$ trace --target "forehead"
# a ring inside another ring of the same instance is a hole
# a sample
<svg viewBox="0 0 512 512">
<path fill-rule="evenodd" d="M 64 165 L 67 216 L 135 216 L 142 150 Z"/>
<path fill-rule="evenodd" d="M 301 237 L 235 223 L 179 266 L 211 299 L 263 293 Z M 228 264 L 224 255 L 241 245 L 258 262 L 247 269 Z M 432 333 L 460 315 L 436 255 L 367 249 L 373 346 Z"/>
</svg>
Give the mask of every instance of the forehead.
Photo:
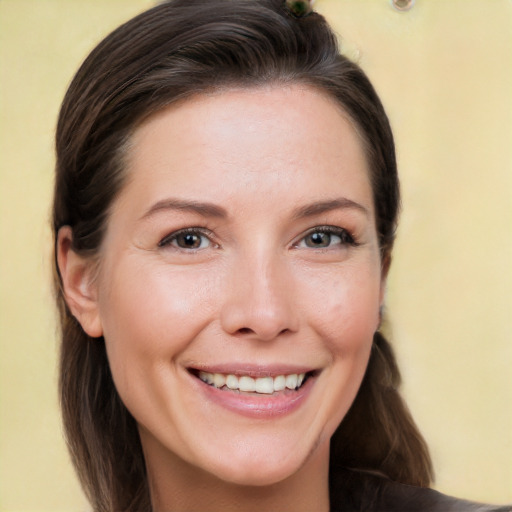
<svg viewBox="0 0 512 512">
<path fill-rule="evenodd" d="M 207 194 L 209 200 L 243 194 L 265 194 L 279 200 L 280 195 L 296 190 L 298 194 L 323 194 L 335 185 L 342 192 L 349 184 L 359 194 L 371 194 L 366 156 L 360 139 L 351 121 L 336 101 L 323 92 L 307 86 L 297 84 L 288 86 L 268 86 L 255 88 L 222 90 L 196 96 L 170 106 L 147 119 L 134 133 L 128 156 L 128 172 L 130 181 L 156 197 L 164 187 L 164 182 L 176 192 L 190 195 Z"/>
</svg>

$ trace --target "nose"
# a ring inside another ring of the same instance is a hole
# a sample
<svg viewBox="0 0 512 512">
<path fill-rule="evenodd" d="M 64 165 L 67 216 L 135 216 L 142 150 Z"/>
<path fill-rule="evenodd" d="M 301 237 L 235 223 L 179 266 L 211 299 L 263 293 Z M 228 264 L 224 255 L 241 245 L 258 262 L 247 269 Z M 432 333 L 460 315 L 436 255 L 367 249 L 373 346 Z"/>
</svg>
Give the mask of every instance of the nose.
<svg viewBox="0 0 512 512">
<path fill-rule="evenodd" d="M 299 319 L 297 308 L 293 305 L 294 299 L 293 280 L 289 276 L 283 263 L 277 257 L 255 257 L 244 258 L 230 269 L 230 276 L 226 285 L 224 300 L 221 311 L 221 324 L 224 331 L 234 336 L 263 341 L 270 341 L 275 339 L 280 335 L 297 331 Z"/>
</svg>

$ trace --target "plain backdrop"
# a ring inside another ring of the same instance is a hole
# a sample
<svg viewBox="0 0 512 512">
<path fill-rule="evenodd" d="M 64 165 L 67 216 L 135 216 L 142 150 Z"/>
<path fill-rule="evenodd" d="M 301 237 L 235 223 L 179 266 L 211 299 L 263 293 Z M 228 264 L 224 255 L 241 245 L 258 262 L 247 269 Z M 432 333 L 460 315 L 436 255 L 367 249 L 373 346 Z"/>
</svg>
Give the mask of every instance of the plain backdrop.
<svg viewBox="0 0 512 512">
<path fill-rule="evenodd" d="M 340 35 L 344 53 L 357 60 L 373 81 L 389 113 L 396 138 L 403 191 L 403 211 L 387 294 L 387 307 L 391 334 L 404 378 L 404 395 L 431 448 L 437 476 L 436 487 L 445 493 L 488 502 L 512 502 L 512 2 L 508 0 L 417 0 L 411 11 L 397 12 L 388 0 L 317 0 L 315 8 L 326 15 Z M 0 409 L 0 511 L 76 511 L 89 510 L 69 462 L 61 430 L 56 391 L 57 329 L 51 289 L 51 242 L 49 224 L 54 159 L 53 138 L 59 104 L 72 75 L 91 48 L 115 26 L 155 3 L 149 0 L 0 0 Z"/>
</svg>

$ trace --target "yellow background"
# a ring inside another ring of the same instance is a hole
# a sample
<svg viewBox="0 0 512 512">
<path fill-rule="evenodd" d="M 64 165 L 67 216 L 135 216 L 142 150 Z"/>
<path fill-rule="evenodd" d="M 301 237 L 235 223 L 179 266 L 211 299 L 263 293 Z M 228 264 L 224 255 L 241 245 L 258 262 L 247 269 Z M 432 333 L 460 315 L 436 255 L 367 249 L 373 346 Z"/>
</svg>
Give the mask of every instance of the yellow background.
<svg viewBox="0 0 512 512">
<path fill-rule="evenodd" d="M 410 12 L 396 12 L 388 0 L 318 0 L 315 7 L 327 16 L 342 37 L 343 49 L 367 71 L 386 105 L 396 136 L 403 189 L 404 209 L 388 291 L 387 304 L 394 341 L 404 377 L 404 392 L 416 419 L 430 444 L 437 473 L 436 487 L 446 493 L 489 502 L 512 502 L 512 139 L 512 2 L 508 0 L 418 0 Z M 0 511 L 79 511 L 88 509 L 69 462 L 62 438 L 56 393 L 56 326 L 51 291 L 49 218 L 53 165 L 53 135 L 59 104 L 74 71 L 96 42 L 121 22 L 154 3 L 149 0 L 0 0 L 0 343 Z"/>
</svg>

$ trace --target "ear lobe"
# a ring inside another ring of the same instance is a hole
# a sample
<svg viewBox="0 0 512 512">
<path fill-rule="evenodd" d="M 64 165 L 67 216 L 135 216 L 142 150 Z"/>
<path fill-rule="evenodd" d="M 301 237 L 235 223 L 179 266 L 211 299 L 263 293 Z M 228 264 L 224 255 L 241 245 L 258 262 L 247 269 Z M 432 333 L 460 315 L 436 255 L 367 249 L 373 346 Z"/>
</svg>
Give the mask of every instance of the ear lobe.
<svg viewBox="0 0 512 512">
<path fill-rule="evenodd" d="M 94 262 L 77 254 L 72 248 L 72 229 L 68 226 L 64 226 L 58 231 L 57 246 L 57 260 L 66 302 L 71 312 L 81 325 L 85 332 L 92 337 L 99 337 L 103 335 L 98 306 L 96 285 L 94 281 Z"/>
</svg>

